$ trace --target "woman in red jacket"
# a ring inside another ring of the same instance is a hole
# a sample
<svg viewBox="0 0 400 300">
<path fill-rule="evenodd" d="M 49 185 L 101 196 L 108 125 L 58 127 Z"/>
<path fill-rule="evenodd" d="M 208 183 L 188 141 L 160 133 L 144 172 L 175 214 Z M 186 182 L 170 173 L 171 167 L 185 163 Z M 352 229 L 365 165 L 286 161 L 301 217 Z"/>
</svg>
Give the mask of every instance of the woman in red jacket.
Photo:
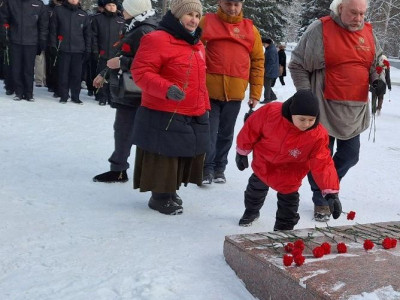
<svg viewBox="0 0 400 300">
<path fill-rule="evenodd" d="M 253 157 L 252 168 L 254 172 L 250 178 L 245 194 L 245 211 L 239 222 L 239 226 L 250 226 L 254 220 L 258 219 L 260 210 L 270 187 L 277 191 L 278 205 L 274 230 L 292 230 L 300 218 L 298 213 L 299 199 L 298 190 L 304 177 L 311 171 L 318 185 L 328 201 L 334 218 L 338 218 L 341 213 L 341 205 L 338 197 L 339 181 L 328 145 L 328 135 L 326 129 L 318 122 L 319 111 L 318 100 L 309 90 L 300 90 L 293 96 L 283 103 L 271 103 L 257 110 L 245 123 L 237 138 L 237 151 L 236 162 L 240 171 L 248 167 L 247 155 L 253 150 Z"/>
<path fill-rule="evenodd" d="M 133 143 L 137 145 L 134 174 L 134 189 L 139 188 L 141 192 L 151 191 L 152 195 L 148 203 L 149 207 L 162 213 L 171 215 L 183 213 L 182 199 L 177 195 L 176 191 L 182 183 L 186 184 L 190 182 L 201 186 L 204 156 L 209 142 L 209 127 L 208 112 L 210 105 L 206 85 L 205 51 L 200 39 L 201 30 L 198 26 L 202 11 L 202 6 L 199 0 L 173 0 L 170 4 L 171 9 L 163 18 L 157 30 L 142 37 L 139 49 L 131 66 L 131 72 L 136 83 L 142 90 L 142 101 L 135 118 Z"/>
</svg>

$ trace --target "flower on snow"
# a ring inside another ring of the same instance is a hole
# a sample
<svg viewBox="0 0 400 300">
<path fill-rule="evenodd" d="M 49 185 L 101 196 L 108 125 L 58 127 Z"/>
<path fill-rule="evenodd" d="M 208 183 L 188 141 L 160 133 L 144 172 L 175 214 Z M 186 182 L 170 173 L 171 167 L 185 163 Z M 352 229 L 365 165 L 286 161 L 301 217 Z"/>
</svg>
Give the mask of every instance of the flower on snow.
<svg viewBox="0 0 400 300">
<path fill-rule="evenodd" d="M 321 244 L 321 247 L 324 251 L 324 255 L 332 253 L 331 252 L 331 245 L 327 242 L 325 242 Z"/>
<path fill-rule="evenodd" d="M 347 251 L 347 247 L 345 243 L 341 242 L 337 244 L 337 249 L 338 253 L 346 253 Z"/>
<path fill-rule="evenodd" d="M 290 242 L 288 243 L 284 246 L 284 248 L 287 253 L 291 253 L 292 252 L 294 248 L 294 244 Z"/>
<path fill-rule="evenodd" d="M 324 249 L 320 246 L 316 247 L 312 250 L 312 251 L 315 258 L 321 258 L 324 254 Z"/>
<path fill-rule="evenodd" d="M 370 250 L 374 247 L 374 243 L 370 240 L 366 239 L 364 242 L 363 246 L 365 250 Z"/>
<path fill-rule="evenodd" d="M 293 262 L 293 256 L 288 254 L 285 254 L 283 257 L 283 264 L 286 266 L 290 266 Z"/>
<path fill-rule="evenodd" d="M 297 266 L 299 266 L 303 265 L 305 261 L 305 257 L 302 255 L 298 255 L 294 257 L 294 262 L 295 262 Z"/>
<path fill-rule="evenodd" d="M 350 211 L 347 215 L 347 220 L 354 220 L 356 213 L 354 211 Z"/>
<path fill-rule="evenodd" d="M 298 248 L 302 250 L 306 249 L 305 248 L 305 246 L 303 240 L 299 239 L 295 241 L 294 244 L 294 248 Z"/>
</svg>

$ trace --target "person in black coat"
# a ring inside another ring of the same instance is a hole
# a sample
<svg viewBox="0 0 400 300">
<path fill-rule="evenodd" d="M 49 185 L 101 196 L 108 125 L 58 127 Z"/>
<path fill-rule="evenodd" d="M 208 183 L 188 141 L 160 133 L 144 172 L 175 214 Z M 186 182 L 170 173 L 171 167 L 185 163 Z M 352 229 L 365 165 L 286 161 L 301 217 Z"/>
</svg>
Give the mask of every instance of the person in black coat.
<svg viewBox="0 0 400 300">
<path fill-rule="evenodd" d="M 47 44 L 48 32 L 48 24 L 49 20 L 47 10 L 44 4 L 41 0 L 8 0 L 3 2 L 3 19 L 4 23 L 9 24 L 8 37 L 10 43 L 9 50 L 10 55 L 11 73 L 13 81 L 13 88 L 15 92 L 14 100 L 18 100 L 25 99 L 29 101 L 34 101 L 33 94 L 34 65 L 36 55 L 45 50 Z"/>
<path fill-rule="evenodd" d="M 281 43 L 278 47 L 279 49 L 278 53 L 279 61 L 279 79 L 282 86 L 284 86 L 285 85 L 284 78 L 286 75 L 286 61 L 285 46 L 282 44 Z"/>
<path fill-rule="evenodd" d="M 55 53 L 58 65 L 58 91 L 61 98 L 59 103 L 66 103 L 68 99 L 68 93 L 71 89 L 71 101 L 78 104 L 83 104 L 79 97 L 81 88 L 82 66 L 84 60 L 88 58 L 90 54 L 91 30 L 89 21 L 89 17 L 86 12 L 82 10 L 80 5 L 79 0 L 65 0 L 61 6 L 55 7 L 50 23 L 50 44 L 52 48 L 52 52 Z"/>
<path fill-rule="evenodd" d="M 129 71 L 134 57 L 139 47 L 141 38 L 146 34 L 156 29 L 158 23 L 158 19 L 152 6 L 150 0 L 124 0 L 123 5 L 123 13 L 126 24 L 126 31 L 117 46 L 118 56 L 107 60 L 107 66 L 94 80 L 93 85 L 98 88 L 102 87 L 106 78 L 109 83 L 110 81 L 111 106 L 116 109 L 114 125 L 114 150 L 111 156 L 108 160 L 110 163 L 110 171 L 95 176 L 92 181 L 109 183 L 118 182 L 124 182 L 128 181 L 126 170 L 130 167 L 128 161 L 133 143 L 133 129 L 136 112 L 141 102 L 141 95 L 135 94 L 130 96 L 120 97 L 117 89 L 111 88 L 111 83 L 116 81 L 118 86 L 118 73 Z"/>
<path fill-rule="evenodd" d="M 92 20 L 92 30 L 93 36 L 92 51 L 96 64 L 96 74 L 100 73 L 106 66 L 108 59 L 115 57 L 117 49 L 114 45 L 121 37 L 125 22 L 117 13 L 117 8 L 118 0 L 103 0 L 104 8 L 103 12 L 94 16 Z M 111 97 L 108 83 L 97 91 L 97 96 L 99 101 L 99 105 L 104 105 L 111 102 Z"/>
<path fill-rule="evenodd" d="M 53 65 L 56 60 L 55 54 L 56 54 L 52 49 L 50 44 L 50 40 L 49 39 L 48 44 L 45 52 L 46 66 L 46 81 L 47 87 L 49 92 L 54 93 L 53 96 L 58 99 L 58 83 L 57 64 Z M 48 5 L 47 6 L 49 16 L 50 21 L 51 19 L 54 11 L 54 7 L 62 5 L 62 0 L 50 0 Z M 49 25 L 50 27 L 50 22 Z"/>
</svg>

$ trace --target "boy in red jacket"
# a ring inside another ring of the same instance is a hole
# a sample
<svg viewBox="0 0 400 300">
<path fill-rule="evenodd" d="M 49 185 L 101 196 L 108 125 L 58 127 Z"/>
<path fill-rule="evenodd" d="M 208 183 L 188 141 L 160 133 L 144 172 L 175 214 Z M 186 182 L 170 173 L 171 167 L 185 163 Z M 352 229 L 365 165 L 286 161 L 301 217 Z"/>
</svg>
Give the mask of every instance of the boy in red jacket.
<svg viewBox="0 0 400 300">
<path fill-rule="evenodd" d="M 338 196 L 339 186 L 339 181 L 328 145 L 328 135 L 326 130 L 319 122 L 319 112 L 318 99 L 308 90 L 300 90 L 283 103 L 271 103 L 259 109 L 246 121 L 237 138 L 237 147 L 236 164 L 241 171 L 249 166 L 247 155 L 253 151 L 252 174 L 245 192 L 245 211 L 239 222 L 239 226 L 250 226 L 260 215 L 259 211 L 263 205 L 267 194 L 270 187 L 277 191 L 278 205 L 274 230 L 292 230 L 300 218 L 298 213 L 299 199 L 298 189 L 300 188 L 303 178 L 311 171 L 318 185 L 328 201 L 332 215 L 336 219 L 340 216 L 342 209 Z"/>
</svg>

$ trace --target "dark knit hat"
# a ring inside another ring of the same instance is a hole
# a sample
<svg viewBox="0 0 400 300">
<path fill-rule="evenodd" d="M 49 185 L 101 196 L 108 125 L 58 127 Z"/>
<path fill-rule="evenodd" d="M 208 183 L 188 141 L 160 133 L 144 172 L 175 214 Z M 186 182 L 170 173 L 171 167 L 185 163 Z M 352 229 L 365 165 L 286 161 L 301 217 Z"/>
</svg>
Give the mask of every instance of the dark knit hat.
<svg viewBox="0 0 400 300">
<path fill-rule="evenodd" d="M 319 104 L 318 100 L 310 90 L 299 90 L 288 100 L 292 99 L 289 108 L 291 115 L 300 115 L 315 116 L 315 117 L 319 115 Z"/>
<path fill-rule="evenodd" d="M 317 117 L 314 124 L 309 130 L 317 126 L 319 122 L 319 103 L 317 98 L 313 94 L 310 90 L 299 90 L 290 98 L 283 103 L 282 108 L 282 114 L 288 121 L 293 122 L 292 115 L 302 115 L 313 116 Z"/>
<path fill-rule="evenodd" d="M 202 16 L 202 5 L 200 1 L 198 0 L 172 0 L 170 4 L 170 9 L 175 18 L 179 19 L 184 15 L 194 11 L 195 12 L 199 13 L 200 17 Z"/>
<path fill-rule="evenodd" d="M 116 4 L 114 5 L 119 6 L 120 2 L 119 4 L 119 0 L 102 0 L 103 7 L 104 6 L 108 4 Z"/>
</svg>

